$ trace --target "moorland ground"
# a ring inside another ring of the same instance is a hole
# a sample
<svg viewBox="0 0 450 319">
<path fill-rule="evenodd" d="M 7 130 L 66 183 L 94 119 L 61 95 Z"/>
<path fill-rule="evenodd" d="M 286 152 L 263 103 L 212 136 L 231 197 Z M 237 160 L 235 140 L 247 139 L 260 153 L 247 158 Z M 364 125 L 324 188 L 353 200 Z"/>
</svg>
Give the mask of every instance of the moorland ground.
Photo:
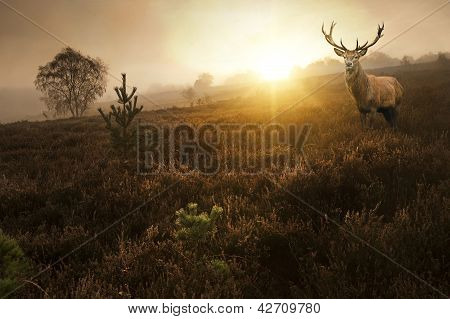
<svg viewBox="0 0 450 319">
<path fill-rule="evenodd" d="M 400 113 L 398 131 L 389 130 L 380 114 L 372 130 L 361 131 L 358 112 L 344 86 L 343 76 L 327 85 L 276 119 L 278 123 L 311 123 L 312 130 L 304 148 L 310 167 L 301 165 L 274 177 L 276 184 L 262 174 L 252 176 L 229 172 L 208 176 L 197 174 L 186 175 L 171 171 L 149 176 L 138 176 L 132 155 L 126 162 L 110 150 L 108 133 L 100 116 L 40 122 L 21 122 L 0 125 L 0 227 L 7 236 L 14 239 L 23 250 L 28 266 L 23 278 L 30 278 L 153 196 L 162 192 L 145 206 L 29 282 L 11 295 L 22 298 L 188 298 L 192 297 L 253 298 L 295 297 L 300 298 L 432 298 L 443 296 L 350 234 L 356 235 L 445 294 L 449 294 L 450 268 L 449 233 L 450 152 L 448 131 L 450 120 L 450 68 L 405 68 L 381 71 L 396 74 L 406 91 L 405 100 Z M 220 101 L 205 106 L 140 113 L 140 118 L 155 123 L 264 123 L 330 78 L 326 76 L 295 81 L 275 87 L 269 84 L 252 89 L 238 98 Z M 206 241 L 192 242 L 177 236 L 176 211 L 191 202 L 197 203 L 200 211 L 209 211 L 215 204 L 224 210 Z M 326 214 L 326 218 L 299 201 L 296 196 Z"/>
</svg>

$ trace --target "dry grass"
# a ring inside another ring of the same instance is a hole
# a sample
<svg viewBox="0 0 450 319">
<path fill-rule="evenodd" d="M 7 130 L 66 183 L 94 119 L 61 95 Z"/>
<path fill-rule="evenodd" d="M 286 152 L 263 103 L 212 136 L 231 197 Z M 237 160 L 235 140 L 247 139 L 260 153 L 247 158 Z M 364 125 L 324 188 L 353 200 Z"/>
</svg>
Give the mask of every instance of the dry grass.
<svg viewBox="0 0 450 319">
<path fill-rule="evenodd" d="M 244 176 L 234 173 L 205 176 L 196 174 L 189 176 L 169 172 L 156 176 L 136 176 L 134 162 L 125 163 L 115 159 L 108 149 L 108 135 L 99 116 L 79 120 L 64 120 L 35 123 L 22 122 L 0 126 L 0 227 L 7 235 L 16 239 L 36 272 L 44 268 L 152 196 L 173 183 L 177 184 L 145 207 L 35 280 L 47 294 L 29 284 L 15 293 L 14 297 L 37 298 L 47 296 L 53 298 L 181 298 L 185 297 L 234 298 L 318 297 L 373 298 L 432 298 L 441 296 L 310 209 L 262 176 Z M 450 217 L 449 213 L 450 157 L 448 126 L 450 119 L 450 71 L 415 71 L 397 75 L 406 88 L 407 97 L 399 118 L 399 131 L 393 133 L 379 117 L 376 130 L 361 132 L 357 113 L 341 81 L 331 84 L 276 120 L 283 123 L 312 123 L 313 129 L 305 149 L 312 169 L 299 168 L 276 178 L 278 183 L 327 214 L 346 228 L 372 244 L 437 288 L 448 294 L 450 275 L 449 251 Z M 156 122 L 264 122 L 324 79 L 299 82 L 276 89 L 264 87 L 243 97 L 203 107 L 143 113 L 141 117 Z M 214 204 L 223 207 L 224 211 L 211 240 L 193 247 L 175 236 L 175 211 L 195 201 L 201 210 L 209 211 Z"/>
</svg>

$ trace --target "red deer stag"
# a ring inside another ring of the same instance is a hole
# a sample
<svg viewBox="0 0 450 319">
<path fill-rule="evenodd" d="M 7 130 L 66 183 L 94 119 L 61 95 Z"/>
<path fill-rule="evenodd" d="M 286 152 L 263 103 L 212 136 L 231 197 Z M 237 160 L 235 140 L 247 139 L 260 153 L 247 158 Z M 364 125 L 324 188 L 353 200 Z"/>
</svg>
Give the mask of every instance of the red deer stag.
<svg viewBox="0 0 450 319">
<path fill-rule="evenodd" d="M 379 77 L 366 74 L 359 61 L 360 57 L 364 56 L 369 48 L 376 44 L 379 39 L 383 36 L 384 25 L 378 28 L 377 35 L 373 41 L 368 45 L 368 41 L 360 47 L 357 39 L 355 50 L 350 50 L 345 47 L 341 40 L 339 46 L 335 43 L 332 37 L 333 28 L 337 24 L 333 21 L 328 35 L 324 30 L 324 25 L 322 25 L 322 31 L 327 42 L 334 47 L 334 50 L 337 55 L 344 58 L 346 71 L 345 78 L 347 88 L 354 99 L 360 112 L 361 124 L 363 128 L 366 126 L 366 118 L 369 117 L 369 127 L 373 126 L 373 119 L 376 112 L 382 113 L 387 122 L 395 129 L 397 125 L 397 117 L 398 111 L 403 95 L 403 88 L 396 78 L 384 76 Z"/>
</svg>

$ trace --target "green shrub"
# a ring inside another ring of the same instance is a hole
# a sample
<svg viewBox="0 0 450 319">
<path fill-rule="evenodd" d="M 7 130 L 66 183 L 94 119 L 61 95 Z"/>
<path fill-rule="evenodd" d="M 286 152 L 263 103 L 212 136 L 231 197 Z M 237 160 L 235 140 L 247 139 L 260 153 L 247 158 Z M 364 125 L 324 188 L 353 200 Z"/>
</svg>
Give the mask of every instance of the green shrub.
<svg viewBox="0 0 450 319">
<path fill-rule="evenodd" d="M 228 277 L 230 274 L 231 273 L 230 268 L 226 261 L 218 259 L 214 259 L 210 261 L 210 266 L 213 272 L 217 275 L 224 278 Z"/>
<path fill-rule="evenodd" d="M 26 270 L 27 266 L 23 253 L 16 241 L 12 239 L 7 236 L 0 230 L 0 297 L 3 297 L 8 294 L 12 291 L 18 286 L 19 278 L 24 272 Z"/>
<path fill-rule="evenodd" d="M 214 205 L 209 214 L 205 212 L 198 213 L 198 205 L 195 203 L 189 203 L 185 209 L 181 209 L 176 212 L 177 219 L 176 222 L 178 228 L 175 234 L 177 239 L 198 242 L 204 242 L 216 232 L 216 222 L 217 220 L 223 212 L 222 208 Z"/>
</svg>

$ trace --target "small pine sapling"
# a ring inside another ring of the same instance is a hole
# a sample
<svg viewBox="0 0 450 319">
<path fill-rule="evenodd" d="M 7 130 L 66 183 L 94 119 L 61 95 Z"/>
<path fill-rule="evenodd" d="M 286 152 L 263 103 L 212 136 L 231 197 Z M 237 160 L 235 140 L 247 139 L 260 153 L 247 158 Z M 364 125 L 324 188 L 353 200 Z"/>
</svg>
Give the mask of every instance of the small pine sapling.
<svg viewBox="0 0 450 319">
<path fill-rule="evenodd" d="M 209 266 L 212 271 L 216 276 L 222 278 L 228 278 L 231 272 L 230 267 L 226 261 L 218 259 L 214 259 L 210 261 Z"/>
<path fill-rule="evenodd" d="M 185 209 L 183 208 L 176 212 L 177 219 L 176 222 L 178 228 L 175 234 L 178 239 L 196 244 L 202 242 L 206 242 L 216 231 L 216 222 L 223 213 L 223 209 L 218 206 L 213 206 L 209 214 L 205 212 L 198 213 L 198 205 L 195 203 L 189 203 Z"/>
<path fill-rule="evenodd" d="M 137 101 L 138 97 L 135 94 L 137 89 L 135 86 L 130 94 L 127 93 L 126 74 L 122 73 L 122 87 L 115 87 L 114 89 L 118 97 L 118 102 L 123 105 L 117 107 L 111 104 L 111 109 L 112 111 L 107 114 L 104 113 L 101 108 L 97 109 L 102 116 L 106 123 L 106 128 L 110 130 L 112 147 L 117 150 L 121 150 L 125 156 L 134 144 L 135 138 L 135 132 L 130 133 L 128 129 L 131 123 L 137 114 L 142 111 L 143 106 L 137 107 Z M 113 119 L 118 126 L 113 126 L 113 122 L 112 119 Z"/>
<path fill-rule="evenodd" d="M 0 230 L 0 298 L 5 298 L 19 286 L 20 282 L 20 277 L 23 277 L 29 268 L 29 264 L 26 260 L 23 252 L 15 240 L 12 239 L 7 236 Z"/>
</svg>

